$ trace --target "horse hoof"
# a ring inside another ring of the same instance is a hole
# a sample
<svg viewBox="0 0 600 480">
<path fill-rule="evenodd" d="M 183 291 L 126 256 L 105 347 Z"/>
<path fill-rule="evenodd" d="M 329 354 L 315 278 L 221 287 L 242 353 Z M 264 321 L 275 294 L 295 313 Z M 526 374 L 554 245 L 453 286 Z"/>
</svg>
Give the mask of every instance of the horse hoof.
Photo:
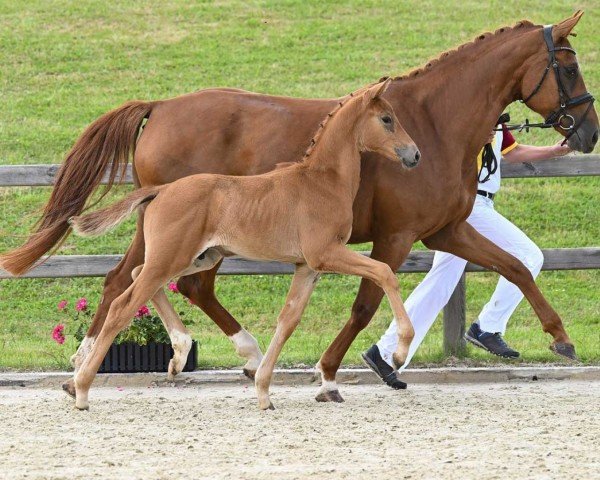
<svg viewBox="0 0 600 480">
<path fill-rule="evenodd" d="M 248 378 L 252 380 L 256 379 L 255 378 L 256 370 L 252 370 L 245 368 L 243 368 L 243 374 Z"/>
<path fill-rule="evenodd" d="M 68 380 L 70 381 L 65 382 L 62 386 L 63 391 L 68 395 L 73 398 L 76 398 L 76 392 L 73 380 Z"/>
<path fill-rule="evenodd" d="M 80 406 L 82 407 L 75 405 L 75 408 L 80 411 L 89 411 L 89 405 L 85 406 Z"/>
<path fill-rule="evenodd" d="M 558 342 L 550 345 L 549 349 L 558 355 L 562 356 L 570 360 L 575 361 L 580 361 L 576 354 L 574 345 L 567 343 L 562 343 Z"/>
<path fill-rule="evenodd" d="M 319 393 L 315 398 L 317 402 L 329 402 L 342 403 L 345 401 L 340 394 L 338 390 L 324 390 Z"/>
<path fill-rule="evenodd" d="M 260 406 L 261 410 L 265 411 L 268 410 L 275 410 L 275 408 L 272 402 L 269 401 L 269 404 L 266 406 Z"/>
</svg>

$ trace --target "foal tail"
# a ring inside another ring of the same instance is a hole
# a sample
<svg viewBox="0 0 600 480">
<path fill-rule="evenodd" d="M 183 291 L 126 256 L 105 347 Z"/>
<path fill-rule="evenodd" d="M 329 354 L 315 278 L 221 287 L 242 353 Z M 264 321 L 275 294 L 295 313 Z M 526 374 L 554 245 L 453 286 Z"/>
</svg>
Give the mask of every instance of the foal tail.
<svg viewBox="0 0 600 480">
<path fill-rule="evenodd" d="M 29 270 L 42 255 L 49 251 L 58 248 L 69 232 L 68 219 L 82 212 L 88 199 L 100 184 L 104 176 L 108 176 L 107 186 L 100 198 L 105 195 L 115 182 L 119 173 L 122 179 L 130 155 L 134 151 L 139 129 L 144 118 L 149 116 L 155 103 L 151 102 L 133 101 L 105 114 L 89 125 L 76 142 L 66 157 L 56 176 L 53 190 L 35 230 L 23 245 L 0 256 L 0 266 L 14 275 L 19 275 Z"/>
<path fill-rule="evenodd" d="M 125 219 L 132 214 L 136 208 L 145 203 L 152 201 L 159 193 L 163 186 L 155 186 L 153 187 L 144 187 L 133 192 L 123 199 L 107 207 L 85 215 L 79 216 L 74 216 L 68 219 L 68 223 L 73 229 L 75 233 L 81 236 L 97 236 L 102 234 L 121 223 Z"/>
</svg>

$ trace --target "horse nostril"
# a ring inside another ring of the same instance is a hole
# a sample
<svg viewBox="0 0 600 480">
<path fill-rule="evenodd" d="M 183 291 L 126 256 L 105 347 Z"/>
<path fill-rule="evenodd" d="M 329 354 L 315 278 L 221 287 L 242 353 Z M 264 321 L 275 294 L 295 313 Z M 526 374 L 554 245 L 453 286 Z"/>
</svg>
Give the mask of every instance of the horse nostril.
<svg viewBox="0 0 600 480">
<path fill-rule="evenodd" d="M 417 150 L 415 154 L 415 158 L 414 156 L 415 162 L 418 162 L 420 159 L 421 155 L 419 150 Z"/>
<path fill-rule="evenodd" d="M 599 134 L 597 129 L 596 131 L 592 137 L 592 144 L 595 145 L 597 143 Z"/>
</svg>

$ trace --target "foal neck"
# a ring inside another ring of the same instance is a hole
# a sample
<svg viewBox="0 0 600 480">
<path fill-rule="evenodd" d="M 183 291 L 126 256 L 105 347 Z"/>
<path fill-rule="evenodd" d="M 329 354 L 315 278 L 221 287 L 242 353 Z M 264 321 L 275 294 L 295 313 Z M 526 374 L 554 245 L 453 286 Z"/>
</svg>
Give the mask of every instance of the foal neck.
<svg viewBox="0 0 600 480">
<path fill-rule="evenodd" d="M 356 194 L 360 177 L 360 137 L 359 126 L 365 107 L 361 96 L 350 96 L 340 101 L 338 106 L 321 124 L 303 160 L 303 164 L 307 170 L 321 173 L 326 172 L 334 173 L 334 176 L 339 182 L 349 184 Z"/>
</svg>

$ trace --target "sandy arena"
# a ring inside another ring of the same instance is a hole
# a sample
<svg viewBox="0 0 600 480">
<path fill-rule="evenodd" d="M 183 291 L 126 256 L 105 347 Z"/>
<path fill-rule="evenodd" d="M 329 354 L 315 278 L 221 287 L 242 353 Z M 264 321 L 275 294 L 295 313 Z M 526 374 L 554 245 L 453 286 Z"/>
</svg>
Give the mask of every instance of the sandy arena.
<svg viewBox="0 0 600 480">
<path fill-rule="evenodd" d="M 275 411 L 258 411 L 252 385 L 196 385 L 149 388 L 92 388 L 90 412 L 76 412 L 70 399 L 57 389 L 0 388 L 0 479 L 75 479 L 104 478 L 175 479 L 202 478 L 251 479 L 358 478 L 503 479 L 600 478 L 600 414 L 599 410 L 600 382 L 562 381 L 541 381 L 492 384 L 411 385 L 407 391 L 395 392 L 382 385 L 342 385 L 345 404 L 317 404 L 313 399 L 317 386 L 272 387 Z"/>
</svg>

